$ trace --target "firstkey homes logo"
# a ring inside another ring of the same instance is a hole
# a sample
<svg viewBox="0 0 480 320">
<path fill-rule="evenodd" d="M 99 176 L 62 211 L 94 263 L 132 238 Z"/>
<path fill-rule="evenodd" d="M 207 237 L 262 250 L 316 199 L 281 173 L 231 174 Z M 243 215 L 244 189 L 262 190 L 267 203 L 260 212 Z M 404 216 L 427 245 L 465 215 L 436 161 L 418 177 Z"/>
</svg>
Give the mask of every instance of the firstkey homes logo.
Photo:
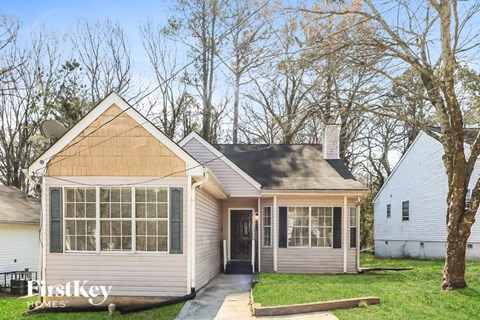
<svg viewBox="0 0 480 320">
<path fill-rule="evenodd" d="M 64 284 L 48 285 L 43 281 L 32 280 L 28 282 L 28 296 L 33 296 L 34 291 L 37 291 L 41 297 L 81 297 L 88 298 L 88 302 L 92 305 L 97 306 L 105 302 L 110 293 L 112 286 L 86 285 L 90 282 L 87 280 L 79 280 L 69 281 Z M 59 306 L 65 306 L 64 303 Z"/>
</svg>

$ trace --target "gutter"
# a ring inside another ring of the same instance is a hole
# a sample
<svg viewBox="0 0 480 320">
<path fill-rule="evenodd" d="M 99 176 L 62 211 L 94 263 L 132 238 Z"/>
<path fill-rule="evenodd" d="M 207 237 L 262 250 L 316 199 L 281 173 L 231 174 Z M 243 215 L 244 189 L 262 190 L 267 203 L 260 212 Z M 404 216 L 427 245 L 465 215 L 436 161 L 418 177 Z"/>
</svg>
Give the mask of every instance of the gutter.
<svg viewBox="0 0 480 320">
<path fill-rule="evenodd" d="M 190 282 L 191 290 L 192 294 L 195 293 L 196 279 L 196 263 L 195 259 L 196 253 L 195 254 L 196 241 L 195 236 L 196 238 L 196 228 L 195 224 L 196 218 L 196 189 L 199 188 L 209 180 L 208 170 L 204 169 L 204 174 L 203 172 L 204 177 L 203 179 L 192 184 L 191 189 L 191 204 L 190 209 L 191 207 L 190 218 L 190 224 L 192 227 L 189 237 L 189 241 L 190 245 L 191 253 L 190 257 L 191 261 L 191 271 L 190 269 L 191 275 Z"/>
</svg>

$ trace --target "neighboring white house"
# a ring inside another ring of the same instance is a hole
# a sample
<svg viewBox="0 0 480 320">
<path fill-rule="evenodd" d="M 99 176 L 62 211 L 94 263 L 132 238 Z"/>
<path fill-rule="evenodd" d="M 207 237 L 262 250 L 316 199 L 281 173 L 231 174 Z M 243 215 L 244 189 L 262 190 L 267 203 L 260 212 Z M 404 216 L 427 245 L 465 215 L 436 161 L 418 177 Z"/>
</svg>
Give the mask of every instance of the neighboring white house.
<svg viewBox="0 0 480 320">
<path fill-rule="evenodd" d="M 40 202 L 14 187 L 0 186 L 0 273 L 16 271 L 22 271 L 28 268 L 32 271 L 39 271 L 39 245 L 40 213 L 41 209 Z M 3 277 L 0 277 L 0 285 L 3 281 Z"/>
<path fill-rule="evenodd" d="M 442 159 L 443 149 L 442 144 L 422 131 L 400 160 L 374 199 L 374 231 L 375 253 L 376 257 L 410 257 L 422 259 L 441 259 L 445 257 L 446 235 L 446 217 L 447 207 L 446 198 L 448 189 L 446 173 Z M 473 225 L 471 235 L 468 243 L 467 258 L 476 260 L 480 259 L 480 225 L 477 223 Z M 469 195 L 479 175 L 479 164 L 477 163 L 469 185 Z M 478 131 L 471 129 L 466 129 L 466 150 L 473 137 Z"/>
</svg>

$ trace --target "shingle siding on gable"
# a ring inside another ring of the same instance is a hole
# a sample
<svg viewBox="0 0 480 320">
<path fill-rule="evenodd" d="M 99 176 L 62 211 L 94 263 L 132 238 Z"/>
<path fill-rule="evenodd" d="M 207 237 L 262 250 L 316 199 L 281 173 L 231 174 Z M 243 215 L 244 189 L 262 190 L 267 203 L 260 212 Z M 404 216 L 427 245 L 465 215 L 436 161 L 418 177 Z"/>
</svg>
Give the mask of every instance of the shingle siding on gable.
<svg viewBox="0 0 480 320">
<path fill-rule="evenodd" d="M 395 256 L 401 256 L 399 251 L 403 251 L 407 255 L 417 256 L 422 258 L 424 254 L 427 258 L 429 253 L 426 243 L 423 254 L 419 248 L 419 242 L 443 243 L 446 239 L 446 230 L 445 219 L 447 207 L 445 199 L 448 192 L 447 179 L 442 159 L 443 149 L 440 143 L 422 132 L 398 166 L 377 197 L 374 204 L 375 216 L 374 236 L 376 251 Z M 469 242 L 480 242 L 480 224 L 474 224 Z M 402 201 L 409 201 L 409 221 L 402 221 Z M 480 167 L 477 163 L 469 189 L 472 188 L 478 176 Z M 391 204 L 391 217 L 387 218 L 387 204 Z M 410 248 L 409 241 L 417 241 L 416 248 Z M 402 241 L 398 245 L 392 241 Z M 388 248 L 384 241 L 389 241 Z"/>
<path fill-rule="evenodd" d="M 204 166 L 210 168 L 230 193 L 232 197 L 256 197 L 260 195 L 259 191 L 240 175 L 224 162 L 220 158 L 206 164 Z M 183 148 L 199 162 L 204 163 L 218 157 L 215 155 L 194 138 L 185 144 Z"/>
</svg>

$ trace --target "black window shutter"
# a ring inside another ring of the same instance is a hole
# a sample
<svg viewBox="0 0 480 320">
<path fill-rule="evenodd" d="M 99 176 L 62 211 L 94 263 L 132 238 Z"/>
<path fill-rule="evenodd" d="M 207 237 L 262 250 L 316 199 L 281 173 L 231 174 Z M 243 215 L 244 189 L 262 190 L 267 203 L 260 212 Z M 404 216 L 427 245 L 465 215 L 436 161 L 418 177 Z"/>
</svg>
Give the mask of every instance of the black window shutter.
<svg viewBox="0 0 480 320">
<path fill-rule="evenodd" d="M 183 251 L 182 231 L 183 227 L 182 219 L 183 221 L 183 188 L 170 188 L 170 238 L 170 254 L 181 254 Z"/>
<path fill-rule="evenodd" d="M 357 238 L 356 234 L 357 228 L 355 227 L 351 227 L 350 230 L 350 248 L 356 248 Z"/>
<path fill-rule="evenodd" d="M 287 221 L 288 220 L 287 207 L 279 207 L 279 248 L 287 248 L 287 232 L 288 228 Z"/>
<path fill-rule="evenodd" d="M 60 188 L 49 188 L 50 194 L 50 252 L 55 253 L 59 253 L 63 252 L 63 223 L 62 225 L 63 217 L 63 212 L 62 189 Z"/>
<path fill-rule="evenodd" d="M 340 248 L 342 247 L 341 242 L 342 236 L 341 238 L 342 228 L 342 208 L 340 207 L 334 207 L 333 210 L 333 248 Z"/>
</svg>

